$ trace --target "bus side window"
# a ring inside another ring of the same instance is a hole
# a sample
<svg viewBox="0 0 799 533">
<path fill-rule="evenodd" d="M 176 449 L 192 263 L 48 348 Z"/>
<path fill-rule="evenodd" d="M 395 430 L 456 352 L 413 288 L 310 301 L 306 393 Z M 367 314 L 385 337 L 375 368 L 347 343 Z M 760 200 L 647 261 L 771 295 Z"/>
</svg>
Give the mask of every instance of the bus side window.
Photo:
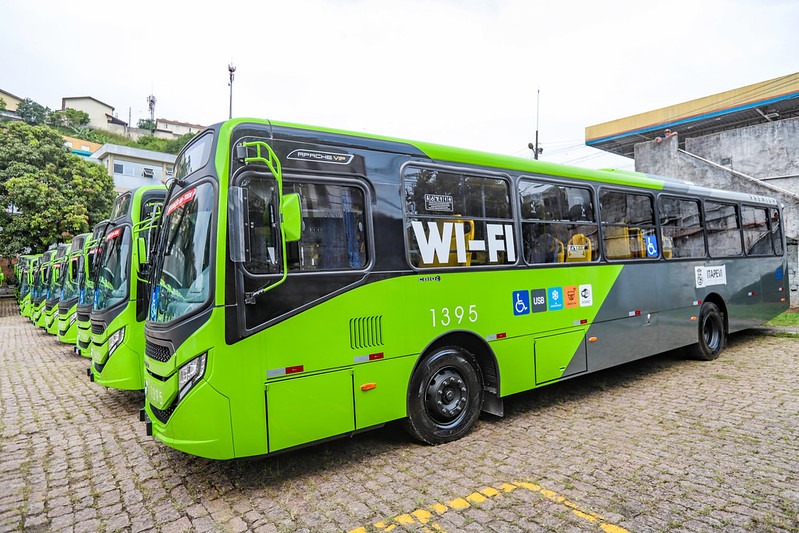
<svg viewBox="0 0 799 533">
<path fill-rule="evenodd" d="M 612 260 L 641 259 L 655 259 L 660 255 L 653 239 L 649 238 L 649 250 L 647 244 L 647 238 L 656 236 L 655 228 L 653 198 L 646 194 L 609 190 L 601 190 L 600 198 L 604 253 L 607 258 Z"/>
<path fill-rule="evenodd" d="M 573 262 L 589 262 L 598 259 L 597 227 L 594 217 L 592 191 L 588 188 L 568 186 L 552 183 L 522 179 L 519 183 L 519 193 L 521 205 L 523 246 L 525 261 L 529 264 L 539 264 Z"/>
<path fill-rule="evenodd" d="M 349 185 L 309 183 L 286 183 L 284 187 L 284 193 L 299 193 L 302 206 L 302 233 L 299 241 L 286 244 L 290 270 L 303 272 L 356 269 L 364 268 L 367 262 L 365 229 L 366 225 L 364 192 L 359 188 Z"/>
<path fill-rule="evenodd" d="M 661 227 L 663 256 L 667 259 L 692 258 L 706 257 L 706 251 L 700 207 L 698 200 L 664 196 L 660 196 L 658 200 L 658 209 Z"/>
</svg>

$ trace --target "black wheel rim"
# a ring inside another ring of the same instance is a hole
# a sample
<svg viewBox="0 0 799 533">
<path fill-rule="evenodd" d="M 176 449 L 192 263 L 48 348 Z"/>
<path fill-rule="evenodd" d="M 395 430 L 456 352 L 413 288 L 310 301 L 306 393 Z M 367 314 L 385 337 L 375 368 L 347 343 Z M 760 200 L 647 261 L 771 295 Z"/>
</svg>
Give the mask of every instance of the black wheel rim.
<svg viewBox="0 0 799 533">
<path fill-rule="evenodd" d="M 427 411 L 433 420 L 440 424 L 450 424 L 456 422 L 465 413 L 468 402 L 468 387 L 462 375 L 455 368 L 447 367 L 438 371 L 429 381 L 425 393 L 425 402 Z"/>
<path fill-rule="evenodd" d="M 720 347 L 720 328 L 716 320 L 712 317 L 707 316 L 704 320 L 703 327 L 703 335 L 706 346 L 712 351 L 714 352 Z"/>
</svg>

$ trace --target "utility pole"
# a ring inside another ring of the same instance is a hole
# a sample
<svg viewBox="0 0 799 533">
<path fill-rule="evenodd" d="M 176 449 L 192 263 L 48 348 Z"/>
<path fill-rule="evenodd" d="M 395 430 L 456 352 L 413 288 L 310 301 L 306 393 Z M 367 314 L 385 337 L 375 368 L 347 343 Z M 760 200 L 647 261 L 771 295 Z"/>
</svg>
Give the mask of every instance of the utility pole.
<svg viewBox="0 0 799 533">
<path fill-rule="evenodd" d="M 540 88 L 538 88 L 537 95 L 536 118 L 535 144 L 531 143 L 528 143 L 528 147 L 533 151 L 535 160 L 539 160 L 539 155 L 543 152 L 543 148 L 539 148 L 539 120 L 540 98 Z"/>
<path fill-rule="evenodd" d="M 229 118 L 232 118 L 232 96 L 233 88 L 234 74 L 236 69 L 235 65 L 231 62 L 228 66 L 229 76 L 230 97 L 229 114 Z"/>
</svg>

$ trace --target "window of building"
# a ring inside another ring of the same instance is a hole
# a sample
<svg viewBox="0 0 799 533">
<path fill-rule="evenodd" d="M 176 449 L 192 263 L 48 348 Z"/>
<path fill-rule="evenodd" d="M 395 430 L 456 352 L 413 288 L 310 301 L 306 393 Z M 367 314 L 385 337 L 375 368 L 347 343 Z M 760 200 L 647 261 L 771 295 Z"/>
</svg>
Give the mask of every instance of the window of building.
<svg viewBox="0 0 799 533">
<path fill-rule="evenodd" d="M 604 254 L 610 260 L 643 259 L 653 259 L 659 257 L 654 218 L 653 200 L 651 196 L 644 194 L 603 189 L 600 193 L 600 204 Z"/>
<path fill-rule="evenodd" d="M 408 167 L 404 174 L 404 205 L 406 217 L 406 240 L 410 264 L 419 268 L 480 266 L 514 264 L 517 257 L 508 180 L 499 177 L 476 175 L 467 171 L 460 172 L 451 170 Z"/>
<path fill-rule="evenodd" d="M 587 188 L 567 186 L 537 181 L 522 179 L 519 183 L 519 190 L 522 224 L 522 236 L 525 261 L 531 264 L 596 261 L 599 256 L 597 229 L 592 191 Z"/>
<path fill-rule="evenodd" d="M 124 165 L 120 163 L 114 163 L 114 173 L 117 174 L 124 174 Z"/>
<path fill-rule="evenodd" d="M 708 250 L 711 257 L 721 257 L 740 256 L 743 252 L 737 205 L 711 201 L 705 201 L 704 206 L 708 244 Z"/>
<path fill-rule="evenodd" d="M 142 175 L 143 177 L 152 178 L 154 175 L 154 169 L 148 167 L 144 167 L 142 171 Z"/>
<path fill-rule="evenodd" d="M 697 200 L 661 196 L 658 201 L 661 230 L 663 255 L 666 259 L 679 258 L 697 258 L 706 256 L 704 231 L 702 223 L 700 205 Z"/>
</svg>

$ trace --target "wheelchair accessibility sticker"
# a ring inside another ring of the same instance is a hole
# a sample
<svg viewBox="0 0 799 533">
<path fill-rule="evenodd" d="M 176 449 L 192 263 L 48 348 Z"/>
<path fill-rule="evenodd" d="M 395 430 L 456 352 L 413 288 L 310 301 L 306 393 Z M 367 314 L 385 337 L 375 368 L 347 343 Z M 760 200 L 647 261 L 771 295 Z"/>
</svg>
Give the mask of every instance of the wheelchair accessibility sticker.
<svg viewBox="0 0 799 533">
<path fill-rule="evenodd" d="M 530 309 L 529 292 L 526 290 L 522 291 L 513 291 L 513 297 L 514 315 L 517 316 L 528 314 L 530 313 Z"/>
<path fill-rule="evenodd" d="M 657 240 L 656 236 L 652 235 L 646 235 L 645 237 L 646 249 L 647 257 L 654 258 L 658 257 L 658 249 Z"/>
</svg>

